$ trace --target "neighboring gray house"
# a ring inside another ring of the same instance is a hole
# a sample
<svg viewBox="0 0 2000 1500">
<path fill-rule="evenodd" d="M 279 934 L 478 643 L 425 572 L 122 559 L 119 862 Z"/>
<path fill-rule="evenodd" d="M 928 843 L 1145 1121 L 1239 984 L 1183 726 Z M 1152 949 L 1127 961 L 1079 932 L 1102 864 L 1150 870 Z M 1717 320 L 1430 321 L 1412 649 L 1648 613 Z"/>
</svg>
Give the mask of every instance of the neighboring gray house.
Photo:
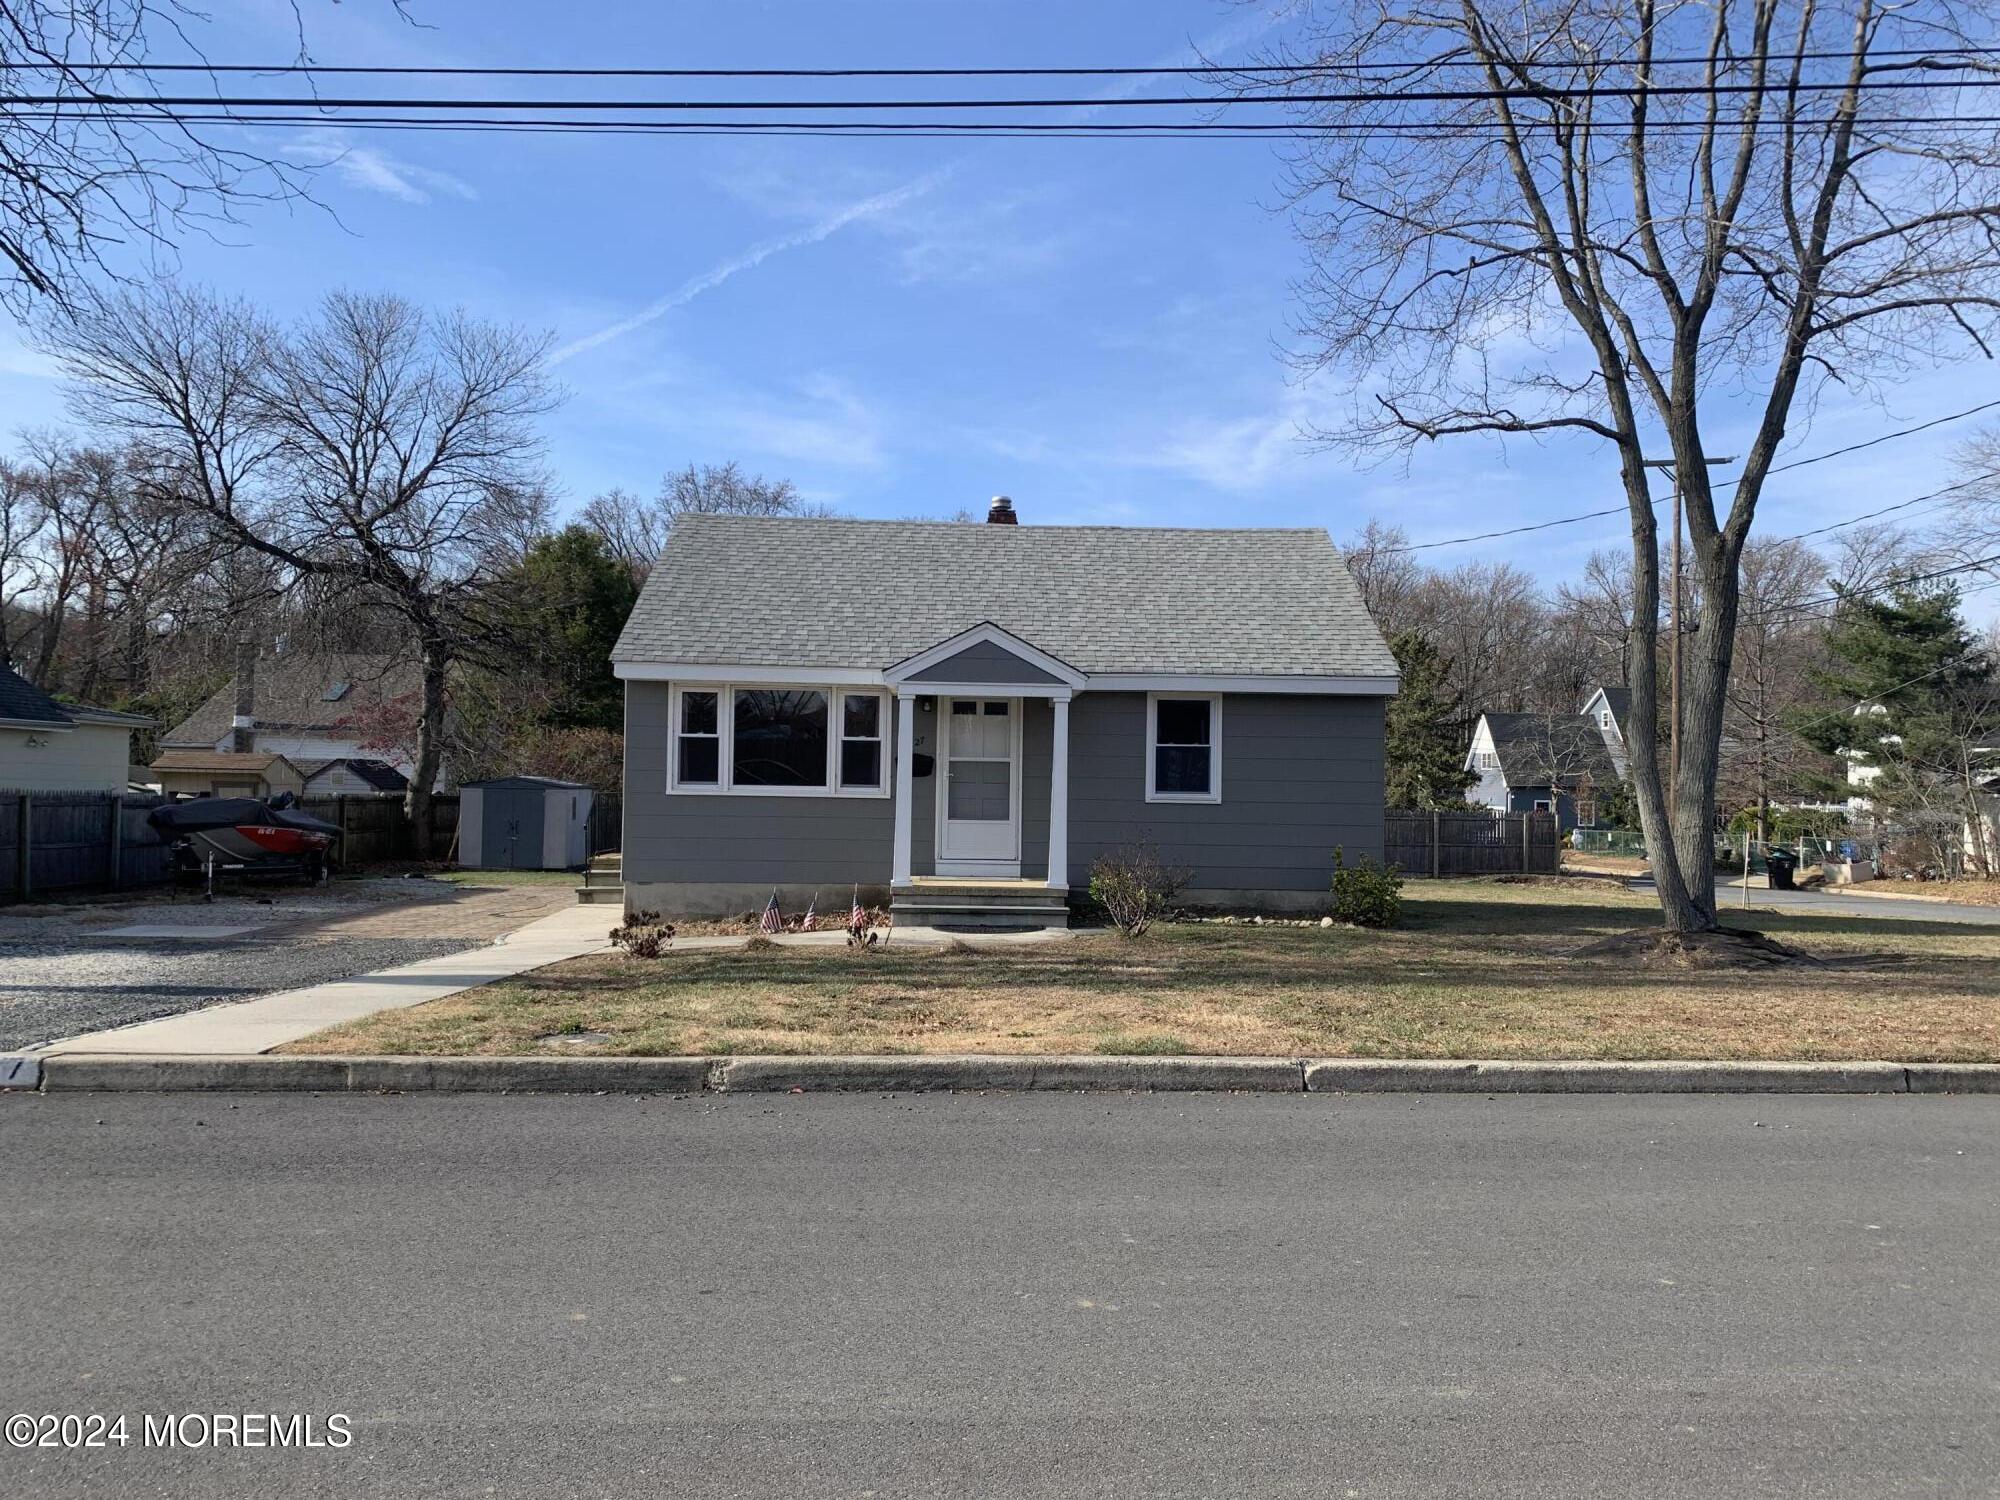
<svg viewBox="0 0 2000 1500">
<path fill-rule="evenodd" d="M 844 912 L 852 884 L 876 902 L 889 890 L 905 920 L 979 919 L 996 902 L 1053 921 L 1100 854 L 1145 840 L 1192 873 L 1188 902 L 1269 909 L 1316 909 L 1327 893 L 1333 849 L 1380 859 L 1383 839 L 1384 702 L 1398 687 L 1394 662 L 1327 534 L 1318 530 L 1208 530 L 1014 525 L 1011 508 L 996 501 L 993 525 L 683 516 L 613 652 L 626 692 L 623 870 L 628 908 L 696 915 L 760 907 L 774 886 L 788 912 L 816 896 L 821 914 Z"/>
<path fill-rule="evenodd" d="M 1594 688 L 1576 714 L 1482 713 L 1475 725 L 1465 764 L 1478 778 L 1465 794 L 1470 802 L 1504 813 L 1555 810 L 1560 831 L 1595 825 L 1597 796 L 1622 781 L 1626 766 L 1623 725 L 1630 698 L 1626 688 Z"/>
</svg>

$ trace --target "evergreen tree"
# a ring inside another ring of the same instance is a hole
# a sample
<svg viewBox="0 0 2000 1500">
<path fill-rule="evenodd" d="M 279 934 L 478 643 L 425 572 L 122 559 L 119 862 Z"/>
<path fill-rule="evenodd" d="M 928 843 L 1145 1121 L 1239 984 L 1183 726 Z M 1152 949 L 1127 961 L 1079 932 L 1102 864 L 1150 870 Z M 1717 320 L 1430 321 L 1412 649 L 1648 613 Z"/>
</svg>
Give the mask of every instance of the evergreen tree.
<svg viewBox="0 0 2000 1500">
<path fill-rule="evenodd" d="M 1885 600 L 1844 594 L 1826 638 L 1830 664 L 1811 674 L 1830 706 L 1797 722 L 1800 736 L 1824 751 L 1846 754 L 1878 772 L 1865 786 L 1840 785 L 1840 792 L 1858 791 L 1868 799 L 1879 821 L 1930 846 L 1929 858 L 1946 869 L 1957 869 L 1964 855 L 1968 827 L 1977 828 L 1980 787 L 2000 769 L 1990 748 L 2000 733 L 2000 687 L 1994 659 L 1978 645 L 1960 617 L 1955 588 L 1897 591 Z M 1993 873 L 1993 856 L 1976 836 L 1971 854 L 1976 873 Z"/>
<path fill-rule="evenodd" d="M 1388 705 L 1386 717 L 1387 801 L 1392 808 L 1447 809 L 1464 805 L 1464 792 L 1477 777 L 1465 767 L 1468 734 L 1461 702 L 1448 686 L 1453 663 L 1421 632 L 1410 630 L 1397 633 L 1389 643 L 1401 676 L 1400 692 Z"/>
<path fill-rule="evenodd" d="M 623 728 L 623 687 L 611 672 L 610 654 L 638 593 L 632 572 L 590 527 L 575 525 L 536 540 L 497 586 L 494 594 L 503 601 L 501 629 L 514 655 L 504 677 L 520 690 L 512 700 L 514 713 L 554 730 Z"/>
</svg>

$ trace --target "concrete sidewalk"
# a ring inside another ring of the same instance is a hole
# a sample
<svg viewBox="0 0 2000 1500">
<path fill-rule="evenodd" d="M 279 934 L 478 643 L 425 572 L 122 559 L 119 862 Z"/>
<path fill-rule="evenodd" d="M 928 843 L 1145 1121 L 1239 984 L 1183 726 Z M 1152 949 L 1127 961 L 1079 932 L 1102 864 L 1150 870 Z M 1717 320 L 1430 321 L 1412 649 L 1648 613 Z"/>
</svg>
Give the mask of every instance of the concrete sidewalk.
<svg viewBox="0 0 2000 1500">
<path fill-rule="evenodd" d="M 383 971 L 70 1038 L 39 1049 L 37 1056 L 88 1054 L 108 1056 L 240 1056 L 257 1054 L 328 1028 L 386 1010 L 417 1005 L 561 961 L 609 949 L 609 931 L 622 917 L 617 910 L 600 906 L 569 906 L 513 931 L 491 945 Z"/>
</svg>

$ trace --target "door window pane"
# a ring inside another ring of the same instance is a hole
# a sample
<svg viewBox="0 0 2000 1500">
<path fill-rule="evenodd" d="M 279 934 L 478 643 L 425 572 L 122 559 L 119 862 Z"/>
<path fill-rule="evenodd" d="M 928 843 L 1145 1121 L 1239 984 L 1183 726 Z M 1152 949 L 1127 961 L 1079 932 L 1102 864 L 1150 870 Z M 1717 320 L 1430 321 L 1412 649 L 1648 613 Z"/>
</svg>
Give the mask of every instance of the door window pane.
<svg viewBox="0 0 2000 1500">
<path fill-rule="evenodd" d="M 806 689 L 738 689 L 734 693 L 732 779 L 737 786 L 810 787 L 826 785 L 828 753 L 828 707 L 825 693 Z"/>
</svg>

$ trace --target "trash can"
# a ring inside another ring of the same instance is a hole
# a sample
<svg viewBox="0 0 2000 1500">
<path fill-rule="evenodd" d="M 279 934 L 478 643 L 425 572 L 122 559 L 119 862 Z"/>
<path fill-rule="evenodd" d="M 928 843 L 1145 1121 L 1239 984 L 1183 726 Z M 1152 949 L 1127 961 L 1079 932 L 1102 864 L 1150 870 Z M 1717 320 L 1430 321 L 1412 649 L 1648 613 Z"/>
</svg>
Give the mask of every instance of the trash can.
<svg viewBox="0 0 2000 1500">
<path fill-rule="evenodd" d="M 1794 875 L 1798 862 L 1797 852 L 1786 848 L 1772 847 L 1767 850 L 1766 858 L 1770 888 L 1776 890 L 1795 890 Z"/>
</svg>

